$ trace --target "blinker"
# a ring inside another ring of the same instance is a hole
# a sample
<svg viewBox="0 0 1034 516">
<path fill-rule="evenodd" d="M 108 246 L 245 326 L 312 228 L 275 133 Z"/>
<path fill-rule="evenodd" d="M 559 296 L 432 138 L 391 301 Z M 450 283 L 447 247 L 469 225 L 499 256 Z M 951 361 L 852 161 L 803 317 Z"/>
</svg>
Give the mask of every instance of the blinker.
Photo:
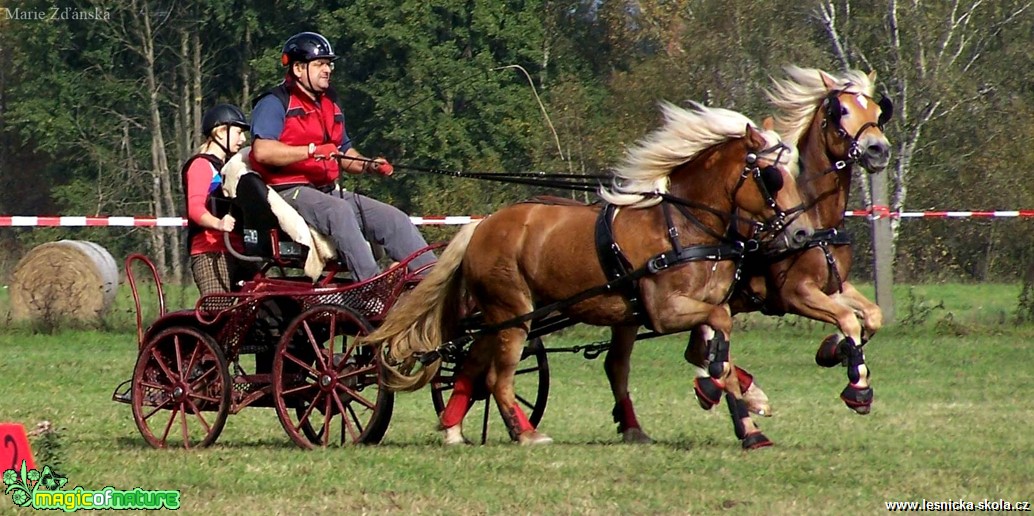
<svg viewBox="0 0 1034 516">
<path fill-rule="evenodd" d="M 760 177 L 762 183 L 769 193 L 773 195 L 783 187 L 783 179 L 782 174 L 776 166 L 771 165 L 760 169 Z"/>
<path fill-rule="evenodd" d="M 887 96 L 882 96 L 877 104 L 881 107 L 881 112 L 878 119 L 878 124 L 881 128 L 892 118 L 894 111 L 893 101 Z"/>
</svg>

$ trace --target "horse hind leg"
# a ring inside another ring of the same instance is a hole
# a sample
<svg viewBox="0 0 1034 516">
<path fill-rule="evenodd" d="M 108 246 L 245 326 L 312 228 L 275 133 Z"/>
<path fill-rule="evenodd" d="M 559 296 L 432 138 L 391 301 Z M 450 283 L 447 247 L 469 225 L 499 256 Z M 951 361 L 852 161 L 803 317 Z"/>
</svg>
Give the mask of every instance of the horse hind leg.
<svg viewBox="0 0 1034 516">
<path fill-rule="evenodd" d="M 628 392 L 628 380 L 630 373 L 630 359 L 638 326 L 614 326 L 612 330 L 611 343 L 604 361 L 604 368 L 608 378 L 615 401 L 615 405 L 612 412 L 614 421 L 618 425 L 617 432 L 622 435 L 622 442 L 640 444 L 649 444 L 654 442 L 642 429 L 635 414 L 634 408 Z"/>
<path fill-rule="evenodd" d="M 521 445 L 536 445 L 553 443 L 552 438 L 536 429 L 530 422 L 528 418 L 517 402 L 514 390 L 514 377 L 521 358 L 527 334 L 525 330 L 520 328 L 511 328 L 500 331 L 496 337 L 500 345 L 489 369 L 487 381 L 489 389 L 492 393 L 512 439 Z"/>
<path fill-rule="evenodd" d="M 439 428 L 443 433 L 443 444 L 449 446 L 467 444 L 474 444 L 463 435 L 462 423 L 474 402 L 474 390 L 476 386 L 475 381 L 483 379 L 487 366 L 488 354 L 490 342 L 485 338 L 480 338 L 473 345 L 470 352 L 457 371 L 452 391 L 444 409 L 440 415 L 440 423 Z"/>
<path fill-rule="evenodd" d="M 771 417 L 773 414 L 768 396 L 757 383 L 751 373 L 737 365 L 732 365 L 743 392 L 743 398 L 746 403 L 748 411 L 763 417 Z M 697 327 L 690 331 L 686 349 L 684 353 L 684 359 L 694 368 L 697 378 L 709 378 L 707 355 L 707 340 L 704 335 L 703 327 Z M 703 398 L 698 395 L 697 400 L 703 410 L 709 410 L 715 406 L 717 402 Z"/>
</svg>

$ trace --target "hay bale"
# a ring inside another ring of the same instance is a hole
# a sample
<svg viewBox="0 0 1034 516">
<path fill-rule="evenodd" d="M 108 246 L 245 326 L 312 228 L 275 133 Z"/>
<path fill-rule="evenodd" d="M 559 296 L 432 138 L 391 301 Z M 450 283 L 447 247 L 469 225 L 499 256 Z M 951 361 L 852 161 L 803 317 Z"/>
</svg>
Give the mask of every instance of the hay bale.
<svg viewBox="0 0 1034 516">
<path fill-rule="evenodd" d="M 34 248 L 19 261 L 13 273 L 10 289 L 11 312 L 14 319 L 21 320 L 25 319 L 55 321 L 62 319 L 73 319 L 83 321 L 95 320 L 104 314 L 114 302 L 118 285 L 118 268 L 114 259 L 106 249 L 92 242 L 72 240 L 63 240 L 40 245 Z"/>
</svg>

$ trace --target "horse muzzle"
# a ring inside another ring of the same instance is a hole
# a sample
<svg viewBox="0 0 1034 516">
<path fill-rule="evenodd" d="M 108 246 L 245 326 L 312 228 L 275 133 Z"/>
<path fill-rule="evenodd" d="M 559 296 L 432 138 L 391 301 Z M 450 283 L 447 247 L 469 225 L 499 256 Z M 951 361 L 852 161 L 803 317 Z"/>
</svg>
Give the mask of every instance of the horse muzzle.
<svg viewBox="0 0 1034 516">
<path fill-rule="evenodd" d="M 858 143 L 861 154 L 859 159 L 864 167 L 871 173 L 877 173 L 882 171 L 888 166 L 891 156 L 889 143 L 886 138 L 880 137 L 864 137 Z"/>
</svg>

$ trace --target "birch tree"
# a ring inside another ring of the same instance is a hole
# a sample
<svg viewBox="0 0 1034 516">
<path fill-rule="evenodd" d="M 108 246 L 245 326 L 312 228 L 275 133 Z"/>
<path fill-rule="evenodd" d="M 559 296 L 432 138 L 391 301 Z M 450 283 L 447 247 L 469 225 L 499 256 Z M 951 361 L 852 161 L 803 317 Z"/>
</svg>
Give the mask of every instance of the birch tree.
<svg viewBox="0 0 1034 516">
<path fill-rule="evenodd" d="M 1005 29 L 1031 13 L 1031 1 L 952 0 L 948 1 L 888 0 L 883 4 L 848 0 L 822 0 L 815 11 L 815 17 L 822 27 L 833 54 L 842 68 L 858 68 L 878 71 L 880 83 L 895 103 L 895 120 L 889 128 L 894 146 L 894 162 L 890 169 L 890 210 L 899 211 L 907 207 L 910 183 L 917 154 L 938 137 L 926 131 L 932 123 L 948 118 L 969 116 L 963 108 L 994 92 L 995 84 L 979 72 L 980 66 L 988 57 L 988 47 L 995 44 Z M 894 219 L 892 228 L 895 242 L 900 232 L 900 220 Z"/>
</svg>

